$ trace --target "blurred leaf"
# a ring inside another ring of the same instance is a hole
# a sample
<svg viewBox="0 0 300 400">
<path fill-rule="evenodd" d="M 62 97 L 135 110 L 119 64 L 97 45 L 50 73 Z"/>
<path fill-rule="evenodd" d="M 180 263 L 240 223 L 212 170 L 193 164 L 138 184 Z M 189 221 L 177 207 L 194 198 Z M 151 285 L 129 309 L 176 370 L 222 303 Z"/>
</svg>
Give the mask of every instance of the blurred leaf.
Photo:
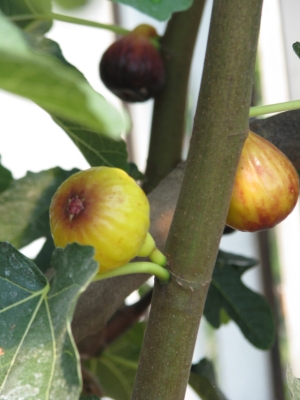
<svg viewBox="0 0 300 400">
<path fill-rule="evenodd" d="M 189 384 L 200 397 L 201 395 L 201 400 L 226 400 L 225 396 L 221 392 L 218 388 L 217 385 L 213 366 L 211 362 L 205 358 L 192 366 L 189 380 Z"/>
<path fill-rule="evenodd" d="M 291 398 L 294 400 L 299 400 L 300 398 L 300 379 L 294 376 L 290 365 L 288 365 L 286 374 L 287 376 L 287 381 L 289 389 L 291 394 Z"/>
<path fill-rule="evenodd" d="M 37 48 L 32 49 L 29 45 L 28 35 L 25 35 L 4 17 L 1 13 L 0 16 L 0 88 L 29 99 L 33 101 L 48 112 L 83 125 L 111 138 L 117 138 L 128 129 L 128 117 L 118 111 L 103 98 L 100 94 L 93 90 L 82 74 L 73 67 L 68 66 L 56 57 L 49 54 L 42 54 L 37 52 Z"/>
<path fill-rule="evenodd" d="M 294 51 L 299 58 L 300 58 L 300 42 L 295 42 L 292 46 Z"/>
<path fill-rule="evenodd" d="M 71 68 L 75 72 L 84 79 L 84 75 L 76 68 L 66 60 L 64 56 L 58 43 L 46 37 L 37 37 L 33 35 L 29 34 L 25 34 L 24 37 L 28 44 L 31 50 L 41 55 L 52 56 L 59 61 L 64 65 Z"/>
<path fill-rule="evenodd" d="M 172 13 L 185 10 L 189 8 L 192 4 L 194 0 L 143 0 L 145 1 L 137 0 L 112 0 L 115 2 L 126 4 L 158 20 L 166 20 L 171 17 Z"/>
<path fill-rule="evenodd" d="M 98 269 L 97 263 L 93 260 L 94 250 L 90 247 L 83 247 L 76 244 L 70 245 L 64 249 L 56 249 L 53 256 L 52 266 L 55 270 L 55 274 L 49 285 L 45 277 L 32 262 L 7 243 L 0 243 L 0 334 L 1 352 L 0 375 L 0 390 L 1 398 L 10 399 L 33 398 L 62 400 L 79 398 L 81 387 L 81 379 L 79 365 L 79 357 L 71 333 L 70 325 L 77 298 L 90 282 Z"/>
<path fill-rule="evenodd" d="M 221 324 L 222 312 L 223 308 L 228 315 L 239 327 L 246 338 L 256 347 L 262 349 L 269 349 L 272 345 L 274 340 L 275 328 L 274 320 L 272 310 L 264 297 L 245 286 L 241 279 L 242 274 L 258 263 L 255 260 L 221 251 L 219 252 L 205 306 L 204 314 L 207 319 L 215 328 L 219 328 Z"/>
<path fill-rule="evenodd" d="M 65 171 L 60 168 L 54 168 L 47 171 L 42 171 L 37 173 L 28 172 L 26 176 L 13 182 L 8 189 L 0 194 L 0 241 L 8 241 L 16 247 L 21 248 L 35 240 L 41 237 L 50 237 L 49 216 L 49 208 L 52 197 L 60 184 L 77 170 Z"/>
<path fill-rule="evenodd" d="M 128 173 L 133 179 L 143 181 L 145 179 L 145 175 L 138 170 L 138 168 L 133 162 L 129 163 L 129 169 Z"/>
<path fill-rule="evenodd" d="M 20 21 L 16 21 L 15 24 L 22 29 L 32 33 L 42 35 L 49 31 L 52 26 L 52 21 L 45 21 L 37 20 L 29 17 L 38 14 L 48 14 L 52 12 L 51 0 L 0 0 L 0 9 L 6 16 L 11 17 L 15 17 L 28 16 L 27 20 Z"/>
<path fill-rule="evenodd" d="M 55 4 L 56 3 L 61 7 L 67 9 L 72 9 L 84 6 L 90 2 L 90 0 L 55 0 Z"/>
<path fill-rule="evenodd" d="M 0 163 L 0 193 L 4 191 L 10 186 L 13 181 L 13 177 L 11 172 Z M 0 160 L 1 162 L 1 157 Z"/>
<path fill-rule="evenodd" d="M 138 323 L 110 345 L 97 360 L 93 359 L 84 364 L 91 370 L 91 372 L 98 378 L 106 396 L 111 397 L 116 400 L 130 400 L 136 372 L 140 353 L 144 334 L 145 326 L 144 322 Z"/>
<path fill-rule="evenodd" d="M 64 120 L 54 117 L 53 116 L 54 121 L 65 131 L 79 149 L 87 161 L 92 166 L 105 166 L 121 168 L 127 172 L 129 172 L 129 165 L 127 161 L 128 156 L 126 144 L 123 140 L 115 141 L 111 139 L 103 137 L 99 133 Z"/>
<path fill-rule="evenodd" d="M 93 395 L 88 395 L 90 396 L 80 396 L 80 399 L 78 400 L 99 400 L 101 399 L 97 396 Z"/>
</svg>

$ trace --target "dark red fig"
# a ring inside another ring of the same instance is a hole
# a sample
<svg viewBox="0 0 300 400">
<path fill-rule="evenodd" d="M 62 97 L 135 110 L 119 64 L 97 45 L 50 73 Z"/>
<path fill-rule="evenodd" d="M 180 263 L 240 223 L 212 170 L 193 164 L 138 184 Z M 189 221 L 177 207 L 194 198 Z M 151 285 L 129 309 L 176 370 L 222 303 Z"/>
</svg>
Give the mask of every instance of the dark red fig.
<svg viewBox="0 0 300 400">
<path fill-rule="evenodd" d="M 149 25 L 143 24 L 134 29 L 133 31 L 115 42 L 106 50 L 101 59 L 99 69 L 101 78 L 106 87 L 122 100 L 128 102 L 142 102 L 156 96 L 161 89 L 165 81 L 165 71 L 163 61 L 161 55 L 151 41 L 151 38 L 156 38 L 157 34 L 155 29 Z"/>
</svg>

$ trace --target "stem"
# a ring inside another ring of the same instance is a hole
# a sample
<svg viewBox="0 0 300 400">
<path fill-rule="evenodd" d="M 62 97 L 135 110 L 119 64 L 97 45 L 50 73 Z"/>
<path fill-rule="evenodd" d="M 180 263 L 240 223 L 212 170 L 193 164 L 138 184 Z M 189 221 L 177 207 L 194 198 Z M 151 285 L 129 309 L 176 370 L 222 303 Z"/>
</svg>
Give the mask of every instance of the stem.
<svg viewBox="0 0 300 400">
<path fill-rule="evenodd" d="M 261 115 L 273 113 L 287 111 L 291 110 L 300 109 L 300 100 L 294 100 L 296 101 L 292 101 L 280 103 L 251 107 L 250 110 L 249 117 L 253 117 Z"/>
<path fill-rule="evenodd" d="M 134 263 L 129 263 L 122 266 L 113 270 L 98 274 L 94 277 L 93 282 L 99 281 L 105 279 L 124 275 L 140 273 L 144 273 L 154 275 L 158 278 L 160 284 L 164 284 L 169 282 L 170 278 L 170 272 L 166 269 L 157 264 L 150 262 L 132 262 Z"/>
<path fill-rule="evenodd" d="M 115 25 L 104 24 L 93 21 L 83 19 L 56 13 L 50 13 L 48 14 L 27 14 L 11 16 L 10 20 L 15 22 L 35 19 L 36 20 L 54 20 L 80 25 L 98 28 L 109 30 L 117 34 L 124 35 L 130 33 L 130 31 L 119 26 Z"/>
<path fill-rule="evenodd" d="M 150 313 L 134 387 L 132 399 L 180 400 L 184 399 L 190 371 L 195 342 L 227 214 L 237 167 L 241 151 L 248 132 L 248 121 L 262 2 L 262 0 L 249 0 L 241 3 L 240 0 L 214 0 L 205 64 L 192 137 L 182 187 L 165 249 L 172 273 L 172 279 L 168 285 L 162 286 L 155 284 Z"/>
<path fill-rule="evenodd" d="M 161 48 L 166 50 L 164 56 L 167 80 L 163 90 L 155 99 L 151 131 L 150 145 L 146 170 L 146 174 L 147 180 L 142 188 L 148 193 L 170 172 L 174 169 L 181 160 L 183 139 L 186 125 L 186 107 L 189 75 L 194 46 L 196 40 L 204 6 L 206 0 L 194 0 L 192 7 L 185 12 L 175 13 L 169 22 L 165 33 L 161 41 Z"/>
</svg>

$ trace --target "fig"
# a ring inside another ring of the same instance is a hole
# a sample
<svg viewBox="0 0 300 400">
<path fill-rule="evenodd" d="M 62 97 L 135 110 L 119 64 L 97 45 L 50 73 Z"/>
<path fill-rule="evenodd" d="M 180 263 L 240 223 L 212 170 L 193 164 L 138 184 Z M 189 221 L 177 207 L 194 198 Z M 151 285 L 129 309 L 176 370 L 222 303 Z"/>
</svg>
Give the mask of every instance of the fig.
<svg viewBox="0 0 300 400">
<path fill-rule="evenodd" d="M 55 246 L 64 248 L 67 244 L 75 242 L 80 244 L 93 246 L 95 250 L 95 260 L 99 262 L 99 272 L 103 272 L 117 268 L 125 264 L 138 254 L 146 239 L 150 223 L 149 216 L 150 212 L 148 199 L 143 191 L 135 181 L 124 171 L 120 169 L 101 166 L 78 172 L 70 176 L 57 190 L 52 199 L 50 207 L 50 227 Z"/>
<path fill-rule="evenodd" d="M 298 174 L 294 167 L 287 157 L 277 148 L 272 144 L 263 138 L 250 131 L 243 148 L 239 162 L 227 218 L 226 224 L 235 229 L 242 231 L 254 232 L 271 228 L 285 219 L 291 212 L 294 208 L 297 202 L 299 194 L 299 181 Z"/>
<path fill-rule="evenodd" d="M 143 102 L 157 95 L 162 88 L 165 81 L 165 70 L 163 60 L 160 53 L 150 40 L 158 37 L 156 30 L 151 25 L 143 24 L 137 27 L 130 33 L 115 42 L 104 52 L 99 65 L 100 77 L 106 87 L 122 100 L 128 102 Z"/>
</svg>

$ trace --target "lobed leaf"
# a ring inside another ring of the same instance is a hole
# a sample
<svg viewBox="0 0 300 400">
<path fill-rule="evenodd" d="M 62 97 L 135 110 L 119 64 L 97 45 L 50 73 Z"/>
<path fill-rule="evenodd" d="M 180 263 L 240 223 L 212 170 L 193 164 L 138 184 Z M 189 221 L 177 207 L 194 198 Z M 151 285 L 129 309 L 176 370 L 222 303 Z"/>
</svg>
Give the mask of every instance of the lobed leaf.
<svg viewBox="0 0 300 400">
<path fill-rule="evenodd" d="M 212 363 L 208 359 L 204 358 L 197 363 L 192 365 L 189 381 L 189 384 L 194 390 L 201 398 L 203 400 L 226 400 L 225 396 L 222 393 L 217 386 L 214 369 Z"/>
<path fill-rule="evenodd" d="M 288 365 L 286 374 L 287 378 L 287 382 L 290 393 L 291 394 L 291 398 L 294 400 L 300 399 L 300 379 L 294 376 L 290 365 Z"/>
<path fill-rule="evenodd" d="M 97 263 L 93 260 L 94 250 L 90 247 L 83 247 L 77 244 L 70 245 L 63 249 L 56 249 L 53 256 L 52 265 L 55 271 L 54 276 L 49 284 L 44 276 L 32 261 L 28 259 L 7 243 L 1 242 L 0 247 L 0 342 L 1 346 L 0 359 L 0 394 L 2 399 L 29 398 L 37 397 L 41 399 L 72 400 L 78 398 L 81 390 L 81 378 L 77 350 L 72 337 L 70 325 L 77 298 L 90 282 L 98 269 Z"/>
<path fill-rule="evenodd" d="M 85 363 L 85 364 L 98 378 L 106 396 L 110 397 L 116 400 L 130 400 L 141 348 L 144 334 L 145 326 L 145 322 L 139 322 L 109 346 L 101 355 L 97 360 L 91 360 Z"/>
<path fill-rule="evenodd" d="M 52 26 L 52 21 L 39 21 L 34 19 L 34 14 L 46 14 L 50 13 L 52 9 L 51 0 L 0 0 L 0 9 L 6 16 L 10 17 L 14 17 L 29 16 L 26 20 L 20 21 L 16 21 L 15 24 L 22 29 L 32 33 L 40 35 L 44 34 L 49 31 Z"/>
<path fill-rule="evenodd" d="M 135 8 L 140 11 L 151 16 L 152 17 L 162 21 L 170 18 L 172 13 L 185 10 L 189 8 L 192 4 L 194 0 L 146 0 L 142 1 L 138 0 L 112 0 L 115 2 L 122 3 L 130 6 Z"/>
<path fill-rule="evenodd" d="M 223 309 L 239 327 L 246 338 L 256 347 L 262 349 L 267 349 L 271 347 L 274 341 L 275 327 L 273 314 L 271 309 L 264 297 L 245 286 L 241 279 L 242 274 L 257 263 L 255 260 L 221 251 L 219 252 L 205 306 L 204 314 L 208 321 L 216 328 L 220 327 L 222 321 Z"/>
<path fill-rule="evenodd" d="M 105 166 L 121 168 L 128 173 L 130 168 L 127 160 L 128 156 L 126 144 L 123 140 L 116 141 L 102 136 L 99 132 L 81 126 L 59 118 L 53 117 L 54 121 L 65 131 L 81 152 L 87 161 L 92 166 Z"/>
<path fill-rule="evenodd" d="M 36 47 L 29 46 L 30 40 L 0 12 L 0 88 L 31 100 L 48 112 L 83 125 L 89 128 L 94 129 L 111 138 L 117 138 L 128 129 L 128 119 L 111 105 L 98 93 L 93 89 L 79 71 L 63 62 L 53 55 L 38 51 Z"/>
<path fill-rule="evenodd" d="M 8 241 L 16 247 L 21 248 L 41 237 L 50 237 L 49 214 L 49 208 L 51 199 L 59 185 L 72 174 L 78 170 L 64 171 L 59 167 L 37 173 L 28 172 L 26 176 L 11 183 L 9 188 L 0 194 L 0 241 Z"/>
<path fill-rule="evenodd" d="M 10 186 L 13 181 L 13 177 L 11 172 L 0 163 L 0 193 L 4 191 Z M 0 159 L 1 161 L 1 157 Z"/>
</svg>

